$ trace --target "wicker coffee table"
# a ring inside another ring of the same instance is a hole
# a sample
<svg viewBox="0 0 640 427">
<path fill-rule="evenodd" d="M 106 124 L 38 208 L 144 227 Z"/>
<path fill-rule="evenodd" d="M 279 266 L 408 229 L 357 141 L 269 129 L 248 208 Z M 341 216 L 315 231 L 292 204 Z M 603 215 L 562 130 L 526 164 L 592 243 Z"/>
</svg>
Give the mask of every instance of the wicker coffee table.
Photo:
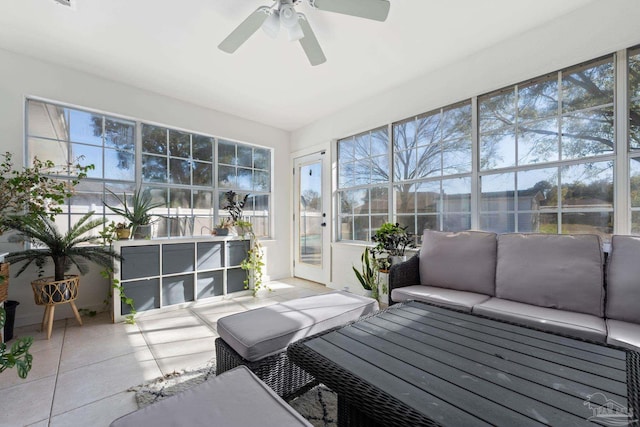
<svg viewBox="0 0 640 427">
<path fill-rule="evenodd" d="M 488 425 L 516 426 L 531 425 L 639 425 L 637 418 L 640 414 L 640 355 L 636 352 L 547 333 L 478 316 L 410 301 L 346 326 L 294 343 L 288 350 L 289 358 L 337 393 L 339 401 L 338 425 L 386 426 L 443 425 L 451 426 Z"/>
</svg>

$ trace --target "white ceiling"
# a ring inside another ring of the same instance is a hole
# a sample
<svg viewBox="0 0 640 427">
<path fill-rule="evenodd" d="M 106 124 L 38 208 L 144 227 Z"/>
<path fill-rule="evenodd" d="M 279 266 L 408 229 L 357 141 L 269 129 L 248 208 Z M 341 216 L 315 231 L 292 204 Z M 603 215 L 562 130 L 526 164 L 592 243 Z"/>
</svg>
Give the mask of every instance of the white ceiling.
<svg viewBox="0 0 640 427">
<path fill-rule="evenodd" d="M 271 0 L 72 0 L 74 6 L 70 9 L 51 0 L 3 0 L 0 4 L 0 47 L 104 77 L 202 106 L 232 114 L 286 130 L 294 130 L 357 102 L 463 58 L 478 51 L 544 24 L 596 0 L 392 0 L 389 18 L 383 23 L 314 10 L 304 3 L 296 8 L 307 15 L 327 58 L 327 63 L 311 68 L 298 42 L 288 42 L 283 34 L 275 41 L 259 31 L 233 55 L 219 51 L 216 46 L 243 20 L 259 6 L 272 4 Z"/>
</svg>

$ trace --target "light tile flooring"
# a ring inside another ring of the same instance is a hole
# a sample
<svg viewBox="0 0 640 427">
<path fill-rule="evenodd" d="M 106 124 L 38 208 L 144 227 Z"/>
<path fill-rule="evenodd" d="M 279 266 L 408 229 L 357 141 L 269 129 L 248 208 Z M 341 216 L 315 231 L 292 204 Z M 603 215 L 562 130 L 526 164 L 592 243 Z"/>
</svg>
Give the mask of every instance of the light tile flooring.
<svg viewBox="0 0 640 427">
<path fill-rule="evenodd" d="M 215 356 L 214 341 L 217 336 L 216 326 L 218 319 L 227 315 L 296 298 L 331 291 L 324 286 L 298 279 L 287 279 L 268 283 L 273 291 L 254 298 L 250 296 L 240 297 L 218 302 L 197 304 L 191 307 L 138 318 L 136 325 L 112 324 L 108 313 L 83 318 L 84 326 L 80 327 L 73 318 L 56 320 L 50 341 L 39 329 L 39 325 L 15 328 L 14 336 L 33 336 L 33 367 L 26 380 L 19 379 L 14 370 L 0 373 L 0 426 L 93 426 L 105 426 L 118 417 L 136 409 L 134 393 L 126 391 L 131 387 L 169 373 L 185 369 L 200 367 Z"/>
</svg>

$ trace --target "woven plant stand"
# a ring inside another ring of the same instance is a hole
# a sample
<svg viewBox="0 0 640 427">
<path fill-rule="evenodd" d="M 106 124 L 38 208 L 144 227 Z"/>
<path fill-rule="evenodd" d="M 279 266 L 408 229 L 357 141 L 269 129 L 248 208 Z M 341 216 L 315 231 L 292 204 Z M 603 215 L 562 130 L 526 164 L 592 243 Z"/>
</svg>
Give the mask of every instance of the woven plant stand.
<svg viewBox="0 0 640 427">
<path fill-rule="evenodd" d="M 219 375 L 226 371 L 241 365 L 245 366 L 280 396 L 287 401 L 303 394 L 314 386 L 318 384 L 317 380 L 312 376 L 289 360 L 286 351 L 252 362 L 243 358 L 221 338 L 217 338 L 215 342 L 216 352 L 216 375 Z"/>
<path fill-rule="evenodd" d="M 69 303 L 80 326 L 83 324 L 79 313 L 74 301 L 78 297 L 79 276 L 75 275 L 67 275 L 64 280 L 59 281 L 55 281 L 53 277 L 47 277 L 36 280 L 31 283 L 34 294 L 35 303 L 38 305 L 44 305 L 45 307 L 42 324 L 42 330 L 47 329 L 47 339 L 50 339 L 54 318 L 55 306 L 61 304 Z"/>
</svg>

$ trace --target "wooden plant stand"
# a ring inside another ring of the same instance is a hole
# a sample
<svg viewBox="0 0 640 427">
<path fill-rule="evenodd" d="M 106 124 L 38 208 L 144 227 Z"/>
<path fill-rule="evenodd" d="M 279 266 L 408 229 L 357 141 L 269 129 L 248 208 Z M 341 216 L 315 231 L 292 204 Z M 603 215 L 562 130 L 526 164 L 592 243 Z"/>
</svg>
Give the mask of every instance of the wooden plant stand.
<svg viewBox="0 0 640 427">
<path fill-rule="evenodd" d="M 76 319 L 81 327 L 83 323 L 74 301 L 78 297 L 79 276 L 75 275 L 69 275 L 63 280 L 59 281 L 55 281 L 53 277 L 47 277 L 36 280 L 31 283 L 34 294 L 35 303 L 38 305 L 44 305 L 45 307 L 42 324 L 42 330 L 47 329 L 47 339 L 50 339 L 54 318 L 55 306 L 61 304 L 70 303 Z"/>
</svg>

